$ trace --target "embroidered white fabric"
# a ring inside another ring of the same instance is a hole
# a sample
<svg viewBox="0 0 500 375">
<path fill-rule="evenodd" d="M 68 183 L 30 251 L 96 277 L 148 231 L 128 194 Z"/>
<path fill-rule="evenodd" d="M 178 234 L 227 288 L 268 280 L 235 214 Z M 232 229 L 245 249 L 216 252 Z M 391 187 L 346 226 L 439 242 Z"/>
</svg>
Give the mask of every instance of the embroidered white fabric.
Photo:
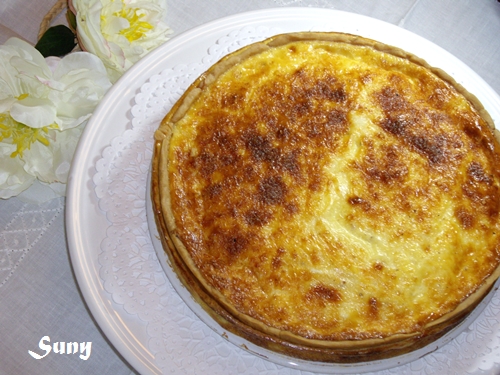
<svg viewBox="0 0 500 375">
<path fill-rule="evenodd" d="M 30 251 L 45 234 L 53 222 L 64 210 L 64 198 L 57 198 L 37 205 L 19 201 L 19 204 L 12 210 L 13 214 L 10 219 L 4 226 L 0 227 L 0 287 L 6 285 L 8 281 L 15 273 L 18 268 Z"/>
<path fill-rule="evenodd" d="M 205 373 L 214 374 L 284 374 L 297 375 L 311 373 L 280 366 L 260 358 L 238 348 L 221 337 L 197 318 L 174 290 L 157 259 L 149 234 L 146 215 L 146 187 L 152 152 L 153 134 L 161 120 L 181 94 L 195 78 L 224 55 L 242 46 L 280 32 L 276 29 L 247 27 L 230 33 L 209 48 L 204 60 L 187 65 L 179 65 L 153 76 L 141 87 L 131 111 L 132 115 L 131 128 L 112 140 L 96 164 L 96 172 L 93 179 L 100 208 L 104 211 L 109 222 L 106 237 L 102 243 L 99 259 L 100 273 L 105 290 L 110 293 L 114 302 L 123 306 L 127 313 L 137 316 L 147 324 L 148 349 L 154 354 L 157 365 L 164 373 L 187 374 Z M 476 321 L 464 332 L 451 342 L 433 353 L 406 365 L 378 372 L 377 374 L 415 374 L 490 373 L 500 362 L 500 293 L 498 290 L 487 307 Z"/>
</svg>

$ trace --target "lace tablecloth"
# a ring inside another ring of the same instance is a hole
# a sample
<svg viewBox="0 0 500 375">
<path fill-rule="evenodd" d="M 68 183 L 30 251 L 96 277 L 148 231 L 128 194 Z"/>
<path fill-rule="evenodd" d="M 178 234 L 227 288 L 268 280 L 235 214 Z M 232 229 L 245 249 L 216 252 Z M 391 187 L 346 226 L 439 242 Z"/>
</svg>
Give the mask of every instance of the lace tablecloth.
<svg viewBox="0 0 500 375">
<path fill-rule="evenodd" d="M 177 374 L 206 372 L 212 374 L 238 373 L 243 374 L 305 374 L 306 372 L 276 365 L 240 349 L 223 339 L 206 325 L 189 309 L 178 295 L 167 278 L 157 258 L 149 236 L 146 213 L 147 195 L 146 187 L 152 152 L 153 134 L 159 123 L 169 109 L 193 80 L 222 56 L 252 42 L 283 31 L 277 29 L 247 27 L 236 30 L 220 40 L 209 49 L 206 56 L 201 62 L 188 65 L 178 65 L 151 77 L 141 88 L 132 107 L 132 128 L 112 141 L 96 164 L 97 173 L 93 176 L 100 207 L 105 212 L 110 224 L 107 237 L 102 245 L 99 261 L 102 267 L 100 272 L 105 288 L 112 296 L 113 301 L 123 306 L 128 313 L 135 314 L 147 324 L 149 350 L 156 354 L 156 362 L 165 372 L 172 371 Z M 485 310 L 475 322 L 454 340 L 433 353 L 404 366 L 379 372 L 379 374 L 419 374 L 490 373 L 500 362 L 500 292 L 496 292 Z"/>
</svg>

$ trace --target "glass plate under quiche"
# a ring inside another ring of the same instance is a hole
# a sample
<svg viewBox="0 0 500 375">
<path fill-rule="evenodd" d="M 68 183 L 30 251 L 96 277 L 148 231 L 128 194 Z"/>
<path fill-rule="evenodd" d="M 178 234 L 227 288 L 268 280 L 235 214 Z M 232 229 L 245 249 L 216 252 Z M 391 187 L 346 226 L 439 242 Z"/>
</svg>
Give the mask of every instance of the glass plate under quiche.
<svg viewBox="0 0 500 375">
<path fill-rule="evenodd" d="M 204 73 L 187 89 L 156 130 L 151 182 L 153 209 L 162 244 L 178 277 L 201 307 L 225 329 L 259 346 L 292 357 L 313 361 L 340 363 L 356 363 L 388 358 L 414 351 L 433 342 L 460 323 L 486 295 L 500 274 L 500 148 L 492 120 L 479 101 L 441 70 L 430 67 L 425 61 L 400 49 L 351 34 L 302 32 L 278 35 L 230 53 Z"/>
</svg>

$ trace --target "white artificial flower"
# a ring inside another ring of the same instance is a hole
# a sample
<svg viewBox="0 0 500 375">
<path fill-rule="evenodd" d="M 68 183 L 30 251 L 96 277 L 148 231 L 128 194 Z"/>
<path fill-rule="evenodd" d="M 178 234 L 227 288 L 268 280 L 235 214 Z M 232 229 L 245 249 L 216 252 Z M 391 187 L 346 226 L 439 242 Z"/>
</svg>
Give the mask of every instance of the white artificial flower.
<svg viewBox="0 0 500 375">
<path fill-rule="evenodd" d="M 165 17 L 167 5 L 167 0 L 69 0 L 69 7 L 75 13 L 77 21 L 77 36 L 81 48 L 96 55 L 104 62 L 113 83 L 117 80 L 121 75 L 140 59 L 167 40 L 172 31 L 163 21 Z"/>
<path fill-rule="evenodd" d="M 35 180 L 34 176 L 30 175 L 24 171 L 22 160 L 19 158 L 11 158 L 12 153 L 16 151 L 16 146 L 11 144 L 0 142 L 0 157 L 1 161 L 0 170 L 0 198 L 5 199 L 16 196 L 29 187 L 30 187 Z"/>
<path fill-rule="evenodd" d="M 33 47 L 20 39 L 10 38 L 0 49 L 0 198 L 6 199 L 18 195 L 32 185 L 36 180 L 52 188 L 57 195 L 64 195 L 64 184 L 66 184 L 70 165 L 78 140 L 85 125 L 95 107 L 111 85 L 105 67 L 97 57 L 87 52 L 76 52 L 61 58 L 45 58 Z"/>
</svg>

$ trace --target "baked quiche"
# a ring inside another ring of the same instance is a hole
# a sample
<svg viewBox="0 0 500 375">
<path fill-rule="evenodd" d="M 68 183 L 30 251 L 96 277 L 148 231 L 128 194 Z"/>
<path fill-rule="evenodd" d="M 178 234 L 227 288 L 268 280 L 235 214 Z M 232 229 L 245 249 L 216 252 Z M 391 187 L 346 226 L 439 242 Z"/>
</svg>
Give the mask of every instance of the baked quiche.
<svg viewBox="0 0 500 375">
<path fill-rule="evenodd" d="M 156 132 L 152 172 L 152 197 L 155 217 L 164 248 L 177 275 L 196 300 L 222 327 L 262 347 L 305 360 L 346 363 L 393 357 L 423 347 L 456 326 L 484 298 L 500 274 L 500 148 L 491 119 L 478 100 L 445 73 L 406 51 L 355 35 L 305 32 L 279 35 L 248 46 L 221 59 L 193 83 L 165 117 Z"/>
</svg>

